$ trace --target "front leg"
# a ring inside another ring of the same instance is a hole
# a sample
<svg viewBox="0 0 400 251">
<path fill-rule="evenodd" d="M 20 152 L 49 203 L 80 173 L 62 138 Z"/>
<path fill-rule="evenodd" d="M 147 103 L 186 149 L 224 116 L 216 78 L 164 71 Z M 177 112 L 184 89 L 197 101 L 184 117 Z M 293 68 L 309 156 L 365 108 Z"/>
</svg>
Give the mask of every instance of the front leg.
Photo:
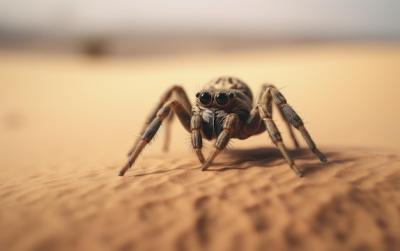
<svg viewBox="0 0 400 251">
<path fill-rule="evenodd" d="M 224 149 L 225 149 L 231 138 L 235 132 L 238 127 L 239 123 L 239 119 L 238 115 L 231 113 L 226 118 L 224 122 L 223 130 L 219 135 L 215 144 L 215 148 L 214 150 L 206 161 L 202 166 L 203 171 L 207 170 L 212 163 L 213 161 L 220 152 Z"/>
<path fill-rule="evenodd" d="M 176 101 L 170 101 L 163 107 L 157 112 L 155 117 L 145 129 L 139 141 L 135 146 L 125 166 L 120 170 L 119 176 L 123 176 L 128 169 L 133 165 L 137 158 L 146 146 L 153 138 L 159 129 L 162 123 L 170 114 L 171 110 L 176 114 L 184 127 L 188 131 L 190 131 L 190 118 L 191 116 L 180 102 Z"/>
<path fill-rule="evenodd" d="M 275 88 L 275 86 L 268 84 L 264 84 L 260 93 L 257 103 L 257 105 L 260 105 L 265 110 L 272 116 L 272 99 L 268 99 L 268 95 L 264 95 L 269 91 L 270 88 Z M 299 143 L 292 127 L 292 126 L 284 115 L 280 108 L 278 111 L 280 114 L 289 132 L 289 135 L 292 140 L 295 147 L 298 148 L 300 147 Z"/>
<path fill-rule="evenodd" d="M 302 120 L 292 107 L 287 103 L 286 99 L 278 89 L 274 86 L 270 86 L 267 92 L 266 98 L 272 99 L 273 101 L 289 123 L 298 130 L 300 131 L 307 144 L 312 152 L 319 158 L 321 162 L 327 162 L 327 158 L 317 147 L 315 143 L 311 137 L 307 129 L 306 129 Z"/>
<path fill-rule="evenodd" d="M 298 168 L 289 154 L 288 150 L 283 142 L 280 132 L 277 127 L 275 123 L 272 119 L 271 115 L 260 106 L 259 109 L 260 115 L 264 122 L 267 131 L 271 139 L 275 145 L 279 150 L 285 159 L 292 170 L 300 177 L 304 176 L 303 175 L 301 171 Z"/>
<path fill-rule="evenodd" d="M 202 137 L 201 133 L 203 120 L 199 109 L 194 108 L 193 110 L 193 114 L 191 120 L 191 140 L 193 148 L 200 162 L 203 163 L 206 161 L 202 152 L 203 143 L 202 142 Z"/>
<path fill-rule="evenodd" d="M 190 112 L 192 108 L 190 101 L 187 94 L 181 85 L 174 85 L 167 90 L 162 96 L 159 101 L 157 105 L 150 114 L 145 123 L 141 131 L 140 135 L 143 135 L 146 129 L 149 125 L 154 119 L 161 108 L 166 105 L 168 101 L 175 100 L 179 101 L 183 108 L 188 112 Z M 163 149 L 164 151 L 168 151 L 170 142 L 171 134 L 171 124 L 173 120 L 173 115 L 175 114 L 170 114 L 165 121 L 165 139 Z M 141 139 L 139 137 L 128 153 L 128 158 L 132 154 L 137 145 L 140 143 Z"/>
</svg>

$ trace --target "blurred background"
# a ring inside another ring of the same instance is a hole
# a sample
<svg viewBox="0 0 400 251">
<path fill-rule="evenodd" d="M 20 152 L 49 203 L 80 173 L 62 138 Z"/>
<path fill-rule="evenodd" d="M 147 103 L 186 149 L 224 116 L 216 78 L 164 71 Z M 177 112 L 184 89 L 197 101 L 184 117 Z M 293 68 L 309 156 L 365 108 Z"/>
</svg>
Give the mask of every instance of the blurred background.
<svg viewBox="0 0 400 251">
<path fill-rule="evenodd" d="M 400 3 L 395 0 L 343 0 L 335 1 L 307 0 L 299 2 L 288 1 L 233 0 L 212 1 L 212 0 L 196 1 L 171 0 L 167 2 L 150 0 L 142 1 L 60 0 L 26 0 L 4 1 L 0 2 L 0 27 L 1 45 L 10 48 L 32 48 L 53 51 L 104 53 L 127 55 L 134 55 L 152 53 L 218 49 L 223 50 L 246 47 L 279 45 L 292 43 L 339 41 L 382 40 L 397 40 L 400 34 L 399 18 Z"/>
<path fill-rule="evenodd" d="M 395 0 L 277 1 L 255 0 L 211 1 L 173 0 L 169 1 L 33 0 L 0 1 L 0 168 L 14 169 L 27 168 L 34 163 L 57 165 L 71 159 L 85 163 L 118 165 L 123 162 L 126 151 L 134 140 L 146 116 L 166 88 L 172 84 L 182 84 L 191 96 L 208 80 L 220 75 L 233 75 L 243 79 L 257 92 L 263 82 L 275 83 L 303 117 L 317 142 L 324 145 L 388 148 L 398 151 L 400 147 L 398 108 L 400 53 L 400 2 Z M 176 122 L 174 129 L 174 151 L 190 151 L 189 137 Z M 233 147 L 256 145 L 272 146 L 268 136 L 264 135 L 248 141 L 235 143 Z M 160 151 L 159 138 L 151 149 L 156 152 Z"/>
</svg>

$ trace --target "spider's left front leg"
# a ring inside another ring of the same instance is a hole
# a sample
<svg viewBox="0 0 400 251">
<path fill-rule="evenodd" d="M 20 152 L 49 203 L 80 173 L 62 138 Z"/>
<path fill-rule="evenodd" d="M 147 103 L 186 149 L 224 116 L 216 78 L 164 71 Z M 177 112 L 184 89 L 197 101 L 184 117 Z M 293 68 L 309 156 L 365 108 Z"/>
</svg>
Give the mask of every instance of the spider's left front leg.
<svg viewBox="0 0 400 251">
<path fill-rule="evenodd" d="M 319 158 L 321 162 L 327 162 L 327 158 L 318 148 L 308 131 L 304 125 L 303 121 L 293 108 L 287 103 L 286 99 L 280 91 L 274 86 L 270 86 L 266 94 L 266 98 L 267 100 L 272 98 L 273 101 L 277 106 L 286 120 L 294 127 L 299 130 L 311 151 Z"/>
<path fill-rule="evenodd" d="M 279 150 L 290 167 L 299 177 L 303 177 L 303 173 L 299 170 L 294 161 L 290 155 L 284 143 L 280 132 L 274 121 L 273 121 L 271 113 L 267 111 L 271 109 L 265 110 L 264 108 L 266 107 L 259 106 L 259 112 L 262 119 L 264 121 L 265 127 L 271 139 L 274 144 Z"/>
<path fill-rule="evenodd" d="M 224 121 L 223 129 L 221 133 L 219 135 L 215 144 L 215 148 L 208 158 L 204 163 L 202 166 L 202 171 L 203 171 L 207 170 L 212 163 L 213 161 L 220 152 L 225 149 L 229 142 L 239 125 L 239 118 L 237 114 L 232 113 L 228 115 Z"/>
</svg>

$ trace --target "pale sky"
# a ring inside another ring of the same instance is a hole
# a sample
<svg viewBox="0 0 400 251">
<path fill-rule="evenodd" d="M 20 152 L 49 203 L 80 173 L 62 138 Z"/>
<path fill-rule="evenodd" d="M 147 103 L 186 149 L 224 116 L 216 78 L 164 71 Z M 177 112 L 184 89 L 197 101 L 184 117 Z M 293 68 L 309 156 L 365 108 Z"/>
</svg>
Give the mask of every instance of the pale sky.
<svg viewBox="0 0 400 251">
<path fill-rule="evenodd" d="M 126 32 L 138 30 L 194 30 L 198 29 L 214 31 L 246 32 L 250 33 L 269 32 L 288 34 L 351 34 L 400 36 L 400 0 L 281 0 L 277 1 L 265 0 L 202 0 L 198 1 L 190 0 L 166 0 L 162 1 L 150 0 L 139 1 L 119 0 L 0 0 L 0 29 L 23 31 L 49 31 L 64 34 L 83 34 L 100 32 L 119 31 Z"/>
</svg>

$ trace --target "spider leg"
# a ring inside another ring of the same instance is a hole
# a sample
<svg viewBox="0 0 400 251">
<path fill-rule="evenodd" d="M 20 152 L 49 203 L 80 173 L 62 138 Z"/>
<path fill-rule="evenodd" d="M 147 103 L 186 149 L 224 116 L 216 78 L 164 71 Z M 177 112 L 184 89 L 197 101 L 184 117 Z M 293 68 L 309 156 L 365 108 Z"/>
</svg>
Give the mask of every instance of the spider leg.
<svg viewBox="0 0 400 251">
<path fill-rule="evenodd" d="M 125 165 L 121 170 L 119 174 L 122 177 L 128 169 L 133 165 L 137 158 L 146 146 L 153 138 L 159 129 L 162 123 L 169 115 L 172 110 L 178 117 L 180 121 L 186 130 L 190 133 L 190 127 L 191 115 L 179 101 L 170 101 L 159 110 L 154 118 L 146 127 L 139 141 L 135 146 Z"/>
<path fill-rule="evenodd" d="M 188 97 L 185 91 L 182 87 L 178 85 L 174 85 L 165 92 L 162 96 L 159 102 L 150 115 L 147 119 L 144 126 L 141 131 L 140 135 L 143 135 L 147 127 L 154 119 L 157 115 L 157 112 L 171 99 L 173 95 L 175 95 L 175 99 L 179 101 L 188 113 L 192 110 L 192 106 Z M 163 147 L 163 151 L 168 151 L 171 137 L 171 125 L 173 121 L 174 115 L 172 112 L 166 119 L 165 128 L 166 133 L 165 134 L 165 139 Z M 128 153 L 128 158 L 132 154 L 137 145 L 142 141 L 138 138 Z"/>
<path fill-rule="evenodd" d="M 202 168 L 203 171 L 207 170 L 219 153 L 226 147 L 230 140 L 238 125 L 239 121 L 238 115 L 232 113 L 228 115 L 224 121 L 223 130 L 219 135 L 216 141 L 214 150 L 210 155 L 207 160 L 203 163 Z"/>
<path fill-rule="evenodd" d="M 272 111 L 272 102 L 268 101 L 264 106 L 260 104 L 253 108 L 251 112 L 250 111 L 250 116 L 244 128 L 242 129 L 241 138 L 245 139 L 253 135 L 255 135 L 265 131 L 266 130 L 275 145 L 280 151 L 287 162 L 291 168 L 301 178 L 302 174 L 295 164 L 293 160 L 290 156 L 286 147 L 283 142 L 279 131 L 276 125 L 272 119 L 270 111 Z"/>
<path fill-rule="evenodd" d="M 300 147 L 300 145 L 294 132 L 293 128 L 282 112 L 282 110 L 280 109 L 278 109 L 279 112 L 281 117 L 283 118 L 283 122 L 284 121 L 288 131 L 289 131 L 290 138 L 291 138 L 295 147 L 295 148 L 299 149 Z"/>
<path fill-rule="evenodd" d="M 290 167 L 298 176 L 302 177 L 303 175 L 302 173 L 295 164 L 293 160 L 289 154 L 287 149 L 284 143 L 283 142 L 281 135 L 275 123 L 272 119 L 271 114 L 267 112 L 264 108 L 260 106 L 259 109 L 260 115 L 264 122 L 267 131 L 271 139 L 277 148 L 278 148 Z"/>
<path fill-rule="evenodd" d="M 318 148 L 305 127 L 303 122 L 299 115 L 295 111 L 292 107 L 287 104 L 285 97 L 281 94 L 277 88 L 273 86 L 269 86 L 269 91 L 270 95 L 265 96 L 269 99 L 272 95 L 272 99 L 286 119 L 291 125 L 300 131 L 308 146 L 313 153 L 319 158 L 321 162 L 327 162 L 327 158 L 325 156 Z"/>
<path fill-rule="evenodd" d="M 270 99 L 264 100 L 265 98 L 264 94 L 269 88 L 273 87 L 276 88 L 272 85 L 268 84 L 264 84 L 262 87 L 262 90 L 259 96 L 258 102 L 257 104 L 261 105 L 265 108 L 263 109 L 268 109 L 268 111 L 271 115 L 271 118 L 273 114 L 272 107 L 272 100 Z M 290 137 L 296 149 L 300 147 L 299 143 L 295 134 L 292 126 L 282 112 L 281 109 L 278 109 L 278 111 L 284 122 L 289 132 Z"/>
</svg>

